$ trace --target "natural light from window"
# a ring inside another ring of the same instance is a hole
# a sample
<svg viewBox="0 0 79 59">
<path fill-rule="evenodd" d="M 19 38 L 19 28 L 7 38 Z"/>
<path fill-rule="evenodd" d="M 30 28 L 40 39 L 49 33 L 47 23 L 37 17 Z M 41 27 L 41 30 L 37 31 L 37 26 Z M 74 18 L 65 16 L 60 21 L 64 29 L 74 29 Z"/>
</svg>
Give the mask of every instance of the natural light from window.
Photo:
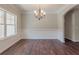
<svg viewBox="0 0 79 59">
<path fill-rule="evenodd" d="M 16 35 L 17 29 L 17 16 L 12 13 L 6 11 L 0 10 L 0 38 L 8 37 L 14 35 Z"/>
</svg>

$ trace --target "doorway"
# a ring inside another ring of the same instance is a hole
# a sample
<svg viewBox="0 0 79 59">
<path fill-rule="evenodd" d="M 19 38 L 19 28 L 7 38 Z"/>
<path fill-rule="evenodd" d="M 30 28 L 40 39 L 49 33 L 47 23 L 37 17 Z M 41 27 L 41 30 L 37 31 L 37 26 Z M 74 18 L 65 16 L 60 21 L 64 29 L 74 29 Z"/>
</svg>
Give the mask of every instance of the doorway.
<svg viewBox="0 0 79 59">
<path fill-rule="evenodd" d="M 65 42 L 71 41 L 74 42 L 79 42 L 79 5 L 77 6 L 71 10 L 66 13 L 64 17 L 65 21 L 64 19 L 65 22 L 64 23 L 64 36 Z"/>
</svg>

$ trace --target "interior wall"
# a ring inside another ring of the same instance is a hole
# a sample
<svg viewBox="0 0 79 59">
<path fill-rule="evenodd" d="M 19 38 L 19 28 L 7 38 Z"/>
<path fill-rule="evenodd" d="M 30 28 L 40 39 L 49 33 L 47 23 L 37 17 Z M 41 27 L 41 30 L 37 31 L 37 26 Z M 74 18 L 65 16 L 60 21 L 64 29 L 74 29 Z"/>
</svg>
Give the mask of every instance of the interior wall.
<svg viewBox="0 0 79 59">
<path fill-rule="evenodd" d="M 76 9 L 74 11 L 74 19 L 75 17 L 74 26 L 74 33 L 75 39 L 72 41 L 79 42 L 79 8 Z M 79 7 L 79 5 L 77 6 L 78 7 Z"/>
<path fill-rule="evenodd" d="M 58 36 L 57 32 L 58 34 L 58 29 L 57 18 L 57 14 L 53 13 L 46 13 L 46 15 L 43 19 L 39 20 L 36 18 L 35 18 L 34 14 L 30 13 L 24 13 L 26 14 L 22 14 L 22 26 L 23 38 L 26 39 L 57 39 L 57 34 Z"/>
<path fill-rule="evenodd" d="M 0 40 L 0 53 L 7 49 L 8 48 L 21 39 L 21 13 L 19 12 L 21 12 L 18 8 L 11 4 L 12 5 L 4 4 L 0 4 L 0 8 L 1 8 L 5 10 L 9 11 L 17 15 L 17 35 L 16 35 L 9 37 L 1 39 Z"/>
<path fill-rule="evenodd" d="M 65 28 L 64 26 L 65 30 L 65 38 L 68 39 L 72 40 L 72 32 L 73 34 L 72 27 L 73 27 L 72 24 L 73 26 L 72 19 L 73 21 L 72 17 L 73 18 L 72 14 L 73 16 L 73 11 L 72 10 L 68 12 L 65 16 Z"/>
<path fill-rule="evenodd" d="M 79 42 L 79 9 L 77 8 L 78 6 L 79 7 L 78 5 L 77 7 L 76 7 L 73 9 L 72 10 L 74 11 L 70 11 L 66 14 L 65 19 L 65 38 L 69 39 L 75 42 Z"/>
</svg>

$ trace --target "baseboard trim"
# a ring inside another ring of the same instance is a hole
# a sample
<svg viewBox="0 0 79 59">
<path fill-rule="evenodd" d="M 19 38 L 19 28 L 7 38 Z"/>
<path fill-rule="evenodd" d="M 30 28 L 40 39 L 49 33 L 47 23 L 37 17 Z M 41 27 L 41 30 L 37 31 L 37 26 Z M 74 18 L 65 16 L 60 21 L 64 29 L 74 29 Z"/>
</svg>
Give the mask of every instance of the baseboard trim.
<svg viewBox="0 0 79 59">
<path fill-rule="evenodd" d="M 79 40 L 73 40 L 73 42 L 79 42 Z"/>
<path fill-rule="evenodd" d="M 26 39 L 26 40 L 53 40 L 53 39 Z M 58 39 L 56 39 L 57 41 Z M 55 40 L 55 39 L 54 39 Z"/>
<path fill-rule="evenodd" d="M 53 39 L 26 39 L 26 40 L 53 40 Z M 65 41 L 63 40 L 56 39 L 56 40 L 59 40 L 60 42 L 65 43 Z M 54 40 L 55 40 L 55 39 Z"/>
</svg>

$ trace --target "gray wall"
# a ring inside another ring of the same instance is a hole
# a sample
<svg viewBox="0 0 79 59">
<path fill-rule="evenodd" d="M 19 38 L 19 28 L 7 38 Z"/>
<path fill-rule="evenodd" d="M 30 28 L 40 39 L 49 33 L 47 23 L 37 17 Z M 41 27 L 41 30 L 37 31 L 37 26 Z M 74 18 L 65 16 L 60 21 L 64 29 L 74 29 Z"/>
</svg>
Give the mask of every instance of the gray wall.
<svg viewBox="0 0 79 59">
<path fill-rule="evenodd" d="M 72 18 L 73 12 L 74 11 L 69 11 L 65 16 L 65 28 L 64 26 L 65 30 L 65 38 L 70 39 L 72 39 L 72 31 L 73 33 L 72 29 L 73 25 L 72 27 L 72 20 L 73 16 Z"/>
<path fill-rule="evenodd" d="M 30 13 L 26 13 L 22 15 L 22 26 L 23 38 L 28 39 L 57 39 L 58 28 L 57 19 L 57 14 L 55 13 L 47 13 L 45 17 L 43 19 L 39 20 L 35 18 L 34 14 Z"/>
<path fill-rule="evenodd" d="M 74 22 L 74 30 L 75 30 L 74 32 L 75 36 L 74 34 L 75 38 L 74 41 L 79 42 L 79 9 L 75 9 L 74 13 L 74 17 L 75 21 Z"/>
<path fill-rule="evenodd" d="M 75 42 L 78 42 L 79 40 L 79 9 L 78 8 L 74 8 L 73 11 L 68 12 L 65 17 L 65 38 L 69 39 Z"/>
</svg>

